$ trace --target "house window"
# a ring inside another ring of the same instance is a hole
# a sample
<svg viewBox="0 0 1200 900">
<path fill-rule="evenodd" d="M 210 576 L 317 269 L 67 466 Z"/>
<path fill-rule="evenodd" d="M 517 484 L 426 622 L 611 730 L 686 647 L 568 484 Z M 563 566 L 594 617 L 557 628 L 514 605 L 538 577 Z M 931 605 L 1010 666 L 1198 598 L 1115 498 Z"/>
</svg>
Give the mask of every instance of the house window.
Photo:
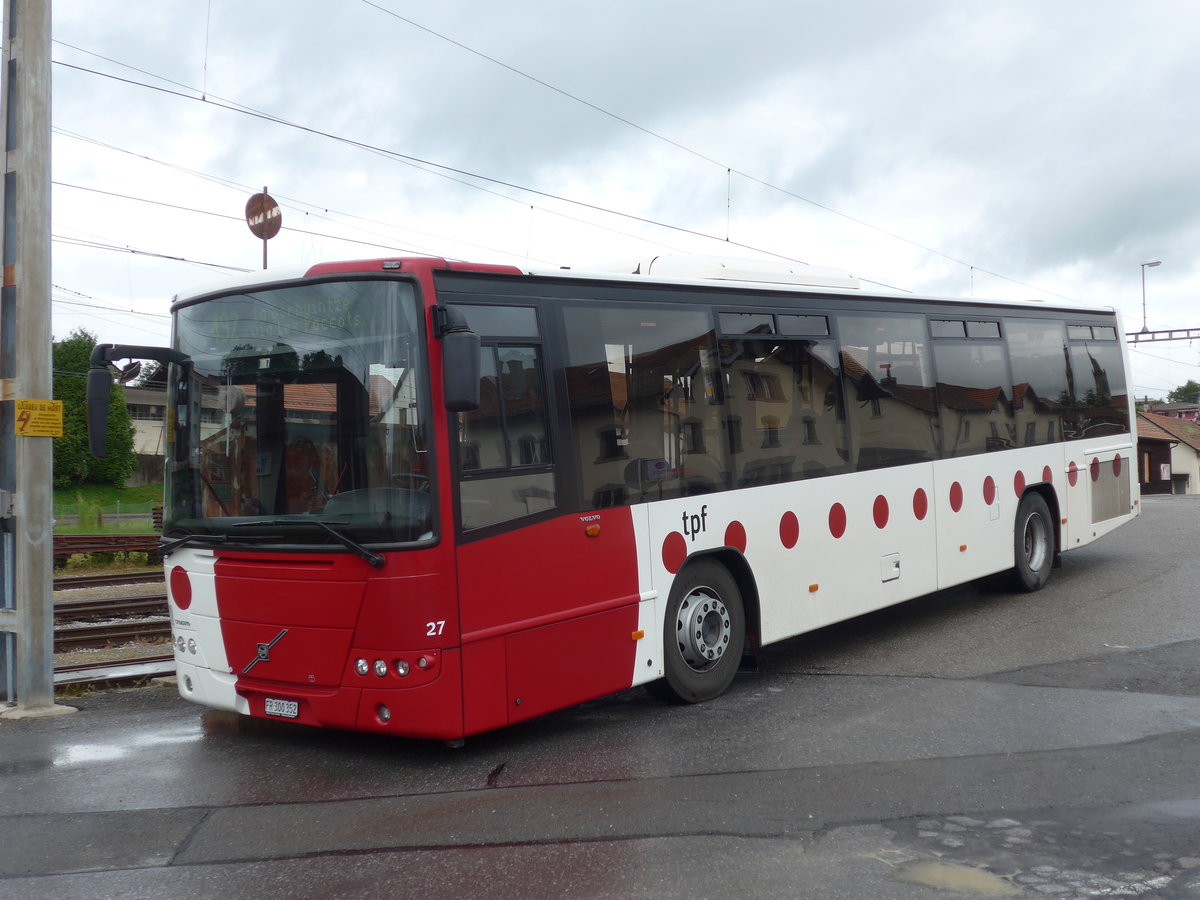
<svg viewBox="0 0 1200 900">
<path fill-rule="evenodd" d="M 761 421 L 762 440 L 761 444 L 761 448 L 765 449 L 772 448 L 777 448 L 781 446 L 779 437 L 780 425 L 780 421 L 778 417 L 770 416 L 764 416 Z"/>
<path fill-rule="evenodd" d="M 816 422 L 813 418 L 805 418 L 802 420 L 803 436 L 803 443 L 807 445 L 815 445 L 820 443 Z"/>
</svg>

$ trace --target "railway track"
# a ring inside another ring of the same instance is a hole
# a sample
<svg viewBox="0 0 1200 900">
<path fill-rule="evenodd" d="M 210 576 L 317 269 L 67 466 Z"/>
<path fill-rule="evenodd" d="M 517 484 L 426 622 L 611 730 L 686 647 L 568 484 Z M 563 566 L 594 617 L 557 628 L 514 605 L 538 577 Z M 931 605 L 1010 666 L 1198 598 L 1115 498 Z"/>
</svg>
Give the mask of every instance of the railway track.
<svg viewBox="0 0 1200 900">
<path fill-rule="evenodd" d="M 56 666 L 54 672 L 54 683 L 56 687 L 105 686 L 140 682 L 150 678 L 167 676 L 175 674 L 174 654 L 148 654 L 137 658 L 102 662 L 93 662 Z"/>
<path fill-rule="evenodd" d="M 116 619 L 151 615 L 166 616 L 168 611 L 166 593 L 141 596 L 106 598 L 56 599 L 54 606 L 56 620 L 62 622 L 81 621 L 101 619 Z"/>
<path fill-rule="evenodd" d="M 120 645 L 135 641 L 157 641 L 170 638 L 170 624 L 168 618 L 141 617 L 122 621 L 76 622 L 54 627 L 54 652 L 59 653 L 82 649 L 95 649 Z"/>
<path fill-rule="evenodd" d="M 85 575 L 63 576 L 55 578 L 53 586 L 54 592 L 88 588 L 164 582 L 164 572 L 160 569 L 155 571 L 144 572 L 89 574 Z"/>
<path fill-rule="evenodd" d="M 145 595 L 109 597 L 55 598 L 54 652 L 61 653 L 81 649 L 95 649 L 115 646 L 133 641 L 159 641 L 170 636 L 167 598 L 165 592 Z"/>
<path fill-rule="evenodd" d="M 54 667 L 55 687 L 110 686 L 143 682 L 149 678 L 173 675 L 175 670 L 174 656 L 169 644 L 170 631 L 166 589 L 147 594 L 128 592 L 86 590 L 146 584 L 164 585 L 162 570 L 151 571 L 93 574 L 55 578 L 55 603 L 54 651 L 71 662 L 61 662 Z M 83 546 L 98 552 L 157 546 L 158 535 L 82 535 L 78 536 L 55 536 L 55 552 L 82 552 Z M 109 648 L 120 647 L 120 659 L 86 659 L 87 654 L 73 651 Z M 108 541 L 113 537 L 123 539 L 114 544 Z M 95 596 L 98 594 L 120 594 L 116 596 Z M 59 541 L 64 537 L 68 539 L 65 545 Z"/>
<path fill-rule="evenodd" d="M 162 540 L 158 532 L 133 534 L 58 534 L 53 536 L 53 553 L 57 558 L 78 553 L 109 552 L 148 551 L 156 549 Z"/>
</svg>

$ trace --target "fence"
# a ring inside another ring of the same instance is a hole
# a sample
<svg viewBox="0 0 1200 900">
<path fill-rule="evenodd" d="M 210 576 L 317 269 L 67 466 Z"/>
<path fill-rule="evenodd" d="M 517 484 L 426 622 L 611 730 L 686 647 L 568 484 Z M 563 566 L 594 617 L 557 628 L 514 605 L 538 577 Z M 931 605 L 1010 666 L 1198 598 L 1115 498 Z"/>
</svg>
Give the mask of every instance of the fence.
<svg viewBox="0 0 1200 900">
<path fill-rule="evenodd" d="M 134 503 L 117 503 L 105 505 L 82 503 L 57 503 L 52 506 L 56 532 L 82 531 L 87 532 L 101 530 L 122 532 L 147 532 L 155 530 L 157 526 L 154 520 L 154 502 Z"/>
</svg>

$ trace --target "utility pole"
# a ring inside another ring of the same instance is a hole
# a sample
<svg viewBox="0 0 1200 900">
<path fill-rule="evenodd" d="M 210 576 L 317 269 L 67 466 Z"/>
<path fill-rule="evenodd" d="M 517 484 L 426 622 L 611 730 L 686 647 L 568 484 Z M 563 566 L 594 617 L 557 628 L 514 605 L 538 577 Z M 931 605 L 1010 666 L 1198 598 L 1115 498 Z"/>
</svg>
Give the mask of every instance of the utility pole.
<svg viewBox="0 0 1200 900">
<path fill-rule="evenodd" d="M 54 704 L 53 665 L 53 602 L 52 443 L 54 434 L 61 434 L 61 409 L 52 400 L 50 305 L 50 196 L 51 0 L 4 0 L 4 45 L 0 110 L 5 145 L 3 186 L 3 281 L 0 290 L 0 584 L 4 588 L 0 606 L 0 698 L 13 708 L 0 707 L 0 719 L 73 711 Z"/>
</svg>

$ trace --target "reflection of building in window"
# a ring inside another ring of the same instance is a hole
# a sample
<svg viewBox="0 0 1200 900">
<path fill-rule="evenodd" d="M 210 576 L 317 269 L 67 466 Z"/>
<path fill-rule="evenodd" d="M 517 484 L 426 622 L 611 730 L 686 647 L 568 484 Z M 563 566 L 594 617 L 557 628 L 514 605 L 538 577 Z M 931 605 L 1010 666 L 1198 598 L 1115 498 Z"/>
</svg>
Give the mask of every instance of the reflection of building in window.
<svg viewBox="0 0 1200 900">
<path fill-rule="evenodd" d="M 613 424 L 604 426 L 597 430 L 596 434 L 599 446 L 599 451 L 597 457 L 597 462 L 627 458 L 625 447 L 626 442 L 622 440 L 623 426 Z"/>
<path fill-rule="evenodd" d="M 524 465 L 540 464 L 549 462 L 549 455 L 544 436 L 528 435 L 522 435 L 519 439 L 519 445 L 520 463 Z"/>
<path fill-rule="evenodd" d="M 753 371 L 743 371 L 742 374 L 747 386 L 747 400 L 773 402 L 783 402 L 785 397 L 780 380 L 776 375 Z"/>
<path fill-rule="evenodd" d="M 815 419 L 808 417 L 802 418 L 803 440 L 803 444 L 810 445 L 820 444 L 819 436 Z"/>
<path fill-rule="evenodd" d="M 460 465 L 463 470 L 476 470 L 481 468 L 480 446 L 478 442 L 470 441 L 460 441 Z"/>
<path fill-rule="evenodd" d="M 838 325 L 842 343 L 840 354 L 853 450 L 852 459 L 858 471 L 935 459 L 938 451 L 936 400 L 924 338 L 925 322 L 923 317 L 897 314 L 889 317 L 839 316 Z"/>
<path fill-rule="evenodd" d="M 781 446 L 779 437 L 780 425 L 780 421 L 778 417 L 772 416 L 764 416 L 761 420 L 762 441 L 761 448 L 776 448 Z"/>
<path fill-rule="evenodd" d="M 690 418 L 682 422 L 684 445 L 685 452 L 691 454 L 705 454 L 704 424 L 700 419 Z"/>
<path fill-rule="evenodd" d="M 742 435 L 741 430 L 741 417 L 732 415 L 727 417 L 725 421 L 729 452 L 734 453 L 739 453 L 743 451 Z"/>
<path fill-rule="evenodd" d="M 593 508 L 600 509 L 620 506 L 628 504 L 628 489 L 622 485 L 605 485 L 595 490 L 593 497 Z"/>
</svg>

